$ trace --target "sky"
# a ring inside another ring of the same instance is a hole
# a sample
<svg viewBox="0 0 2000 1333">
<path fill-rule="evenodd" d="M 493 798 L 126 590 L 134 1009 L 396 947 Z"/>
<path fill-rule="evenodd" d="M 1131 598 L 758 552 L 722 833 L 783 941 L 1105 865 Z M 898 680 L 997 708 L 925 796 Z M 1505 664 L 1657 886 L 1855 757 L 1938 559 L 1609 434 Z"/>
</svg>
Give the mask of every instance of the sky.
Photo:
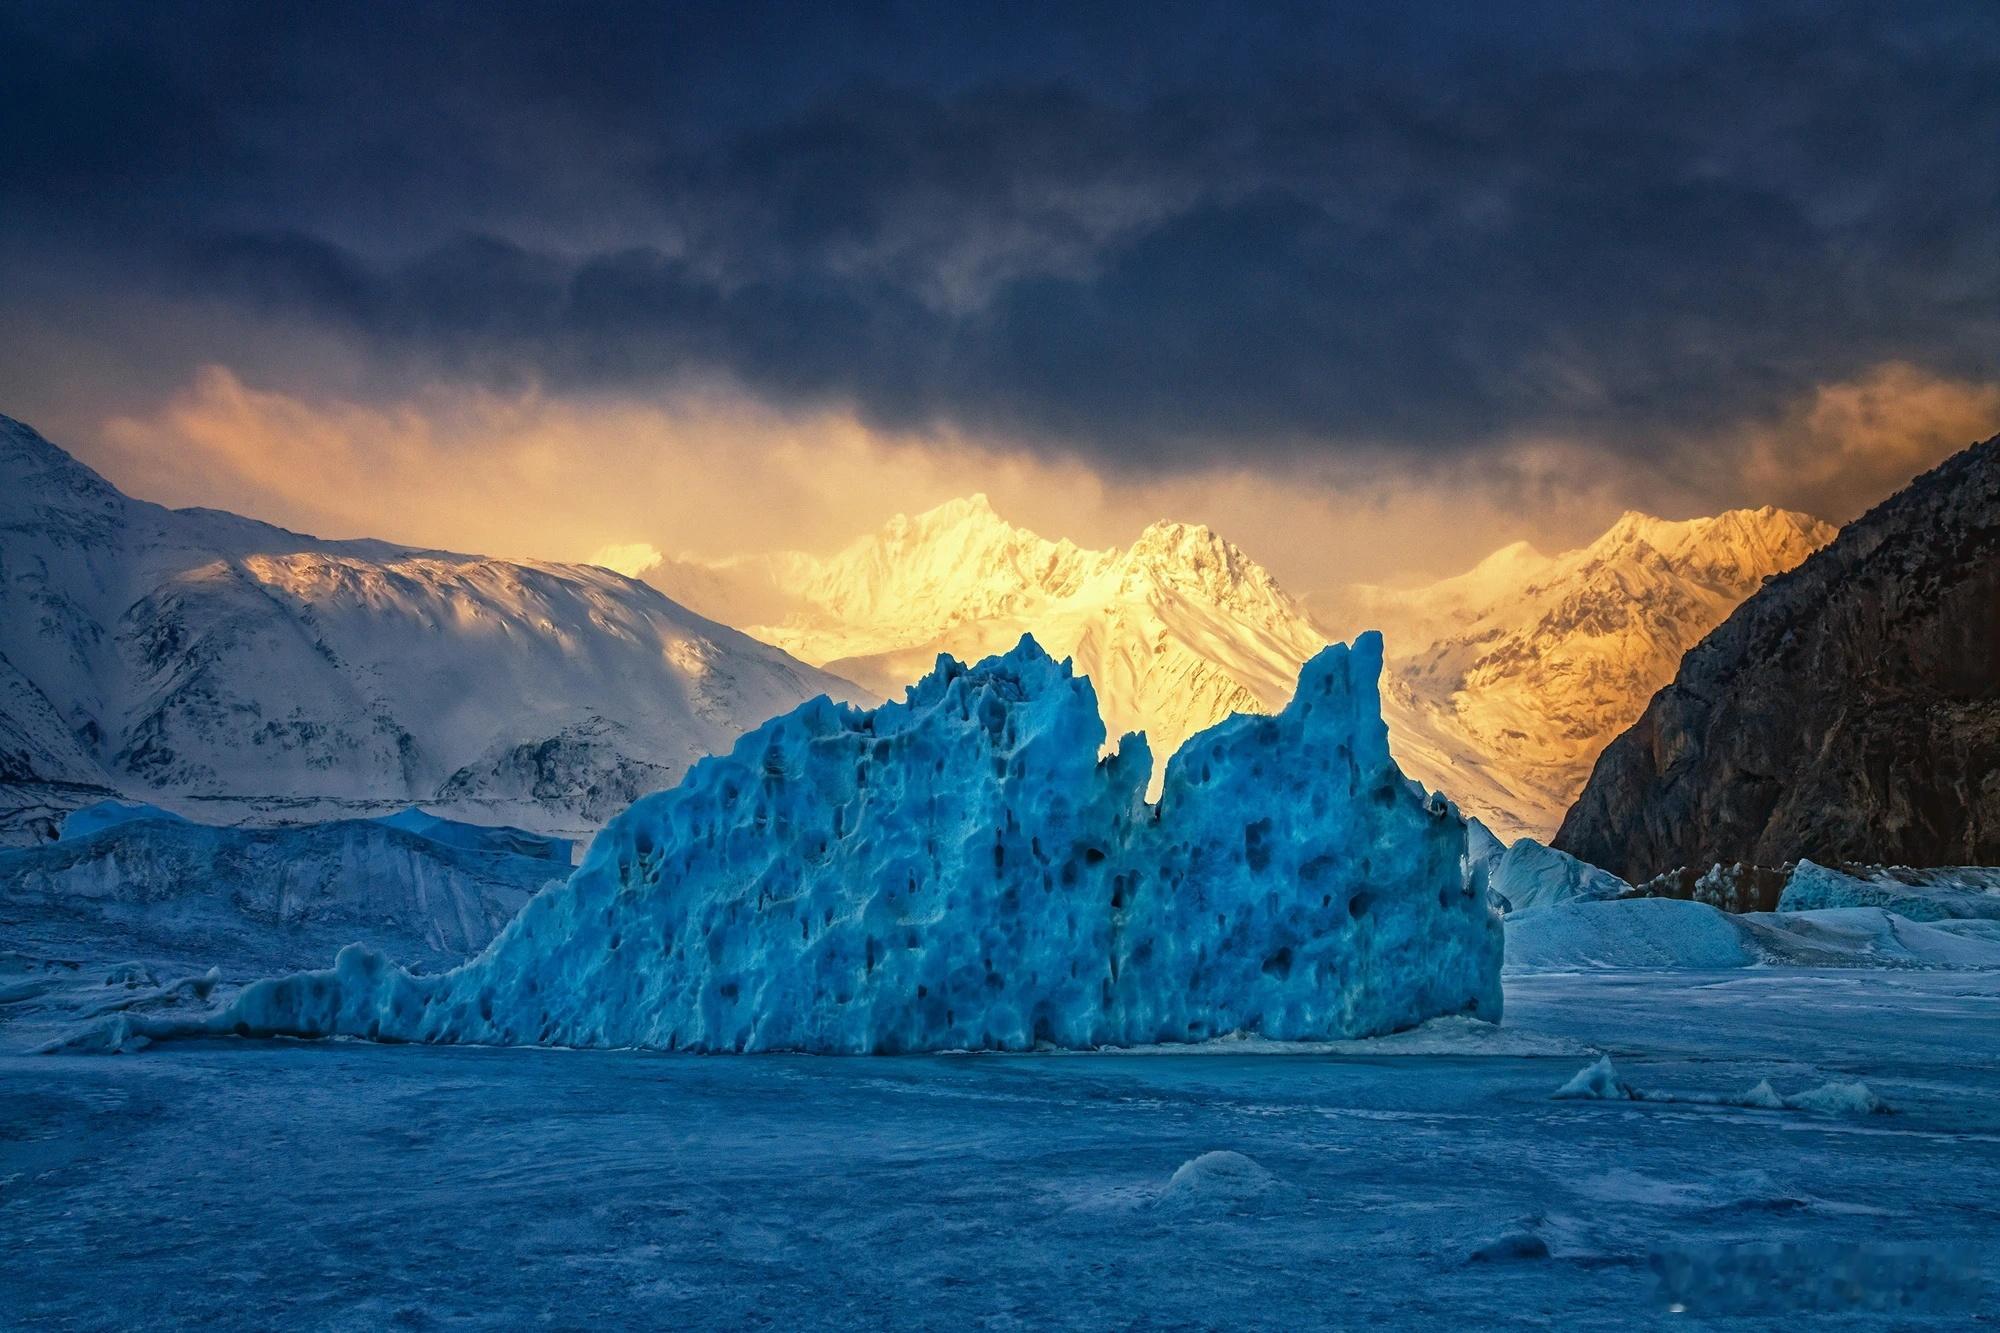
<svg viewBox="0 0 2000 1333">
<path fill-rule="evenodd" d="M 1040 533 L 1106 546 L 1159 517 L 1210 522 L 1299 590 L 1446 575 L 1517 538 L 1553 551 L 1585 540 L 1629 507 L 1677 518 L 1769 502 L 1844 521 L 2000 421 L 2000 4 L 1775 0 L 1750 5 L 916 4 L 6 4 L 0 16 L 0 411 L 27 420 L 139 496 L 233 509 L 322 534 L 569 560 L 623 544 L 712 556 L 782 547 L 829 550 L 889 517 L 975 491 Z"/>
</svg>

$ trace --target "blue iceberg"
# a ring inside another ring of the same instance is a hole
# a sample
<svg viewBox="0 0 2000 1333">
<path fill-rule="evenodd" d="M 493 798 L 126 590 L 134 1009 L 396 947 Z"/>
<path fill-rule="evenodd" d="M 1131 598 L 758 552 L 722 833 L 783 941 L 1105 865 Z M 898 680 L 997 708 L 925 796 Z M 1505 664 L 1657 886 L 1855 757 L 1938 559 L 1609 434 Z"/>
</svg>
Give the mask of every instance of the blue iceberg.
<svg viewBox="0 0 2000 1333">
<path fill-rule="evenodd" d="M 1093 687 L 1031 640 L 971 668 L 947 657 L 902 700 L 867 711 L 817 698 L 745 735 L 731 753 L 699 762 L 678 787 L 643 798 L 612 821 L 570 879 L 537 895 L 481 955 L 447 974 L 417 976 L 358 946 L 342 951 L 334 967 L 251 984 L 219 1013 L 130 1036 L 213 1032 L 515 1045 L 859 1053 L 1152 1044 L 1251 1032 L 1283 1041 L 1349 1038 L 1398 1030 L 1447 1013 L 1499 1019 L 1502 929 L 1470 874 L 1465 824 L 1450 806 L 1405 779 L 1391 760 L 1379 705 L 1380 636 L 1368 633 L 1307 663 L 1292 703 L 1278 716 L 1236 716 L 1189 740 L 1170 762 L 1158 804 L 1145 801 L 1152 760 L 1142 735 L 1128 735 L 1108 759 Z"/>
</svg>

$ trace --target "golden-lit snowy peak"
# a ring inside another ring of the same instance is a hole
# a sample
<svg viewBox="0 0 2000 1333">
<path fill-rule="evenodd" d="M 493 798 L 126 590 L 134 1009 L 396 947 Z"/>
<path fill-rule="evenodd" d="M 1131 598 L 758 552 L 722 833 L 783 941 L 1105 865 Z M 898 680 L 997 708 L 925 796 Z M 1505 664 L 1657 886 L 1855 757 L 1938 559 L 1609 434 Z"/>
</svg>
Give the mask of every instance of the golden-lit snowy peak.
<svg viewBox="0 0 2000 1333">
<path fill-rule="evenodd" d="M 1383 692 L 1393 749 L 1406 774 L 1446 794 L 1506 836 L 1550 834 L 1606 741 L 1634 719 L 1686 650 L 1772 574 L 1793 567 L 1833 532 L 1809 516 L 1768 508 L 1676 522 L 1627 512 L 1590 545 L 1551 557 L 1520 541 L 1498 550 L 1467 572 L 1417 588 L 1347 587 L 1311 615 L 1241 548 L 1202 524 L 1156 521 L 1124 549 L 1086 549 L 1011 525 L 978 494 L 911 516 L 899 516 L 829 558 L 787 552 L 705 565 L 726 580 L 704 597 L 701 574 L 681 574 L 669 590 L 702 611 L 887 696 L 927 673 L 941 651 L 969 661 L 1010 649 L 1024 631 L 1093 680 L 1110 734 L 1143 729 L 1163 759 L 1187 736 L 1235 711 L 1274 712 L 1288 700 L 1300 665 L 1329 640 L 1381 628 L 1389 661 Z M 775 606 L 787 614 L 763 621 L 749 611 Z"/>
<path fill-rule="evenodd" d="M 1129 548 L 1096 550 L 1047 539 L 1000 518 L 984 495 L 973 495 L 914 516 L 900 516 L 831 557 L 763 560 L 772 584 L 797 608 L 776 624 L 750 624 L 751 633 L 871 689 L 893 696 L 928 671 L 941 651 L 969 661 L 1008 649 L 1026 632 L 1092 679 L 1111 736 L 1143 729 L 1163 759 L 1188 735 L 1236 711 L 1274 711 L 1289 699 L 1300 665 L 1326 642 L 1296 603 L 1244 552 L 1203 525 L 1161 522 L 1146 528 Z M 729 602 L 697 602 L 699 609 L 722 620 L 734 620 Z M 771 590 L 759 590 L 755 598 L 770 605 Z"/>
<path fill-rule="evenodd" d="M 1681 656 L 1772 575 L 1794 567 L 1834 535 L 1833 527 L 1803 514 L 1766 507 L 1679 522 L 1628 511 L 1590 545 L 1550 558 L 1521 545 L 1505 548 L 1468 573 L 1419 589 L 1389 593 L 1365 589 L 1351 600 L 1373 614 L 1387 635 L 1390 660 L 1387 709 L 1406 771 L 1457 799 L 1504 835 L 1550 835 L 1605 744 L 1638 716 L 1653 693 L 1670 680 Z"/>
</svg>

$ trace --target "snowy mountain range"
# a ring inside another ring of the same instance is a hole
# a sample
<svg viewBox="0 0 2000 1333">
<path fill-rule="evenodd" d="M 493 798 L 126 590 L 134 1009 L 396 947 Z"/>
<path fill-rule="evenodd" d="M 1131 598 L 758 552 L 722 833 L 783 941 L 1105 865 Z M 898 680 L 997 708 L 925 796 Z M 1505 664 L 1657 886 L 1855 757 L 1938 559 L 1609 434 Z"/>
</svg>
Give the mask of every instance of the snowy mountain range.
<svg viewBox="0 0 2000 1333">
<path fill-rule="evenodd" d="M 863 700 L 865 693 L 772 647 L 678 606 L 649 586 L 598 567 L 509 561 L 363 541 L 325 541 L 214 510 L 171 510 L 129 497 L 22 423 L 0 416 L 0 782 L 17 813 L 45 799 L 57 808 L 111 790 L 224 822 L 247 813 L 307 817 L 378 812 L 414 802 L 470 818 L 571 834 L 591 830 L 642 793 L 672 784 L 695 758 L 723 749 L 742 731 L 819 693 Z"/>
<path fill-rule="evenodd" d="M 1027 632 L 1055 657 L 1068 657 L 1094 684 L 1112 744 L 1124 731 L 1145 730 L 1162 761 L 1188 736 L 1235 712 L 1273 713 L 1289 701 L 1300 665 L 1329 641 L 1260 565 L 1204 526 L 1162 522 L 1148 527 L 1128 549 L 1094 550 L 1044 538 L 1001 519 L 981 494 L 912 517 L 900 516 L 828 559 L 792 552 L 704 565 L 683 561 L 658 565 L 646 575 L 675 597 L 863 686 L 892 697 L 931 669 L 941 652 L 970 663 L 1010 648 Z M 782 619 L 759 623 L 755 611 L 786 610 Z"/>
<path fill-rule="evenodd" d="M 1629 512 L 1590 546 L 1550 557 L 1521 542 L 1500 550 L 1467 573 L 1411 590 L 1354 585 L 1310 606 L 1290 596 L 1243 550 L 1201 525 L 1154 523 L 1127 549 L 1089 550 L 1010 525 L 978 494 L 912 517 L 899 516 L 829 558 L 787 551 L 722 561 L 664 560 L 643 573 L 674 598 L 880 693 L 894 696 L 945 651 L 968 662 L 1008 648 L 1026 631 L 1094 681 L 1111 735 L 1145 729 L 1160 756 L 1233 711 L 1273 712 L 1287 702 L 1299 665 L 1327 642 L 1381 627 L 1389 645 L 1383 704 L 1397 758 L 1407 775 L 1445 793 L 1506 837 L 1550 835 L 1604 743 L 1635 718 L 1689 648 L 1770 575 L 1790 568 L 1831 537 L 1832 528 L 1804 515 L 1767 508 L 1675 523 Z"/>
<path fill-rule="evenodd" d="M 891 522 L 828 558 L 797 552 L 656 563 L 640 581 L 594 566 L 505 561 L 363 541 L 324 541 L 214 510 L 170 510 L 130 498 L 24 425 L 0 419 L 0 813 L 40 823 L 110 791 L 192 811 L 209 820 L 378 813 L 417 801 L 466 818 L 570 834 L 587 833 L 641 793 L 675 783 L 688 764 L 811 695 L 896 696 L 945 652 L 969 662 L 1009 649 L 1026 632 L 1093 680 L 1111 737 L 1144 729 L 1162 760 L 1188 736 L 1235 712 L 1273 713 L 1288 701 L 1299 666 L 1327 642 L 1381 627 L 1389 644 L 1383 706 L 1400 766 L 1509 838 L 1551 833 L 1607 740 L 1633 721 L 1689 648 L 1771 575 L 1792 567 L 1833 535 L 1813 518 L 1768 508 L 1674 523 L 1629 512 L 1590 546 L 1551 557 L 1517 542 L 1461 575 L 1411 590 L 1355 585 L 1307 606 L 1239 548 L 1202 525 L 1156 522 L 1125 549 L 1088 549 L 1013 526 L 977 495 Z"/>
</svg>

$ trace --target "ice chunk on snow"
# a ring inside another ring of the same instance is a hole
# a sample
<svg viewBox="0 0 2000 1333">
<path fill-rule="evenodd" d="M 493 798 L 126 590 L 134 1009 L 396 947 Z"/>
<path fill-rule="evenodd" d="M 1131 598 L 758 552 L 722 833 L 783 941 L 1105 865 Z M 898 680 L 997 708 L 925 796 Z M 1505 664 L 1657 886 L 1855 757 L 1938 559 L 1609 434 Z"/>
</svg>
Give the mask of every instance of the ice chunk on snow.
<svg viewBox="0 0 2000 1333">
<path fill-rule="evenodd" d="M 2000 867 L 1946 867 L 1922 869 L 1876 866 L 1833 869 L 1805 859 L 1791 872 L 1777 906 L 1780 913 L 1864 907 L 1879 907 L 1909 920 L 1924 922 L 1967 919 L 2000 920 Z"/>
<path fill-rule="evenodd" d="M 969 669 L 947 657 L 901 701 L 865 712 L 820 698 L 747 734 L 730 754 L 699 763 L 679 788 L 641 799 L 597 837 L 584 864 L 568 881 L 537 896 L 479 958 L 443 976 L 415 977 L 366 950 L 343 950 L 334 969 L 252 984 L 205 1030 L 505 1044 L 862 1052 L 1180 1042 L 1240 1031 L 1278 1039 L 1334 1039 L 1394 1031 L 1449 1012 L 1498 1019 L 1501 934 L 1496 918 L 1467 882 L 1464 824 L 1440 801 L 1421 798 L 1391 762 L 1379 709 L 1380 636 L 1366 634 L 1307 663 L 1294 701 L 1278 716 L 1237 716 L 1187 741 L 1169 766 L 1159 806 L 1144 802 L 1151 758 L 1138 735 L 1100 764 L 1103 730 L 1090 684 L 1031 641 Z"/>
<path fill-rule="evenodd" d="M 1593 900 L 1615 898 L 1629 891 L 1629 886 L 1617 876 L 1524 836 L 1506 849 L 1492 869 L 1489 889 L 1503 912 L 1515 912 L 1581 899 Z"/>
<path fill-rule="evenodd" d="M 1719 1106 L 1767 1110 L 1796 1110 L 1830 1114 L 1887 1114 L 1891 1109 L 1862 1082 L 1831 1081 L 1793 1096 L 1781 1096 L 1765 1078 L 1744 1094 L 1734 1096 L 1705 1093 L 1642 1092 L 1619 1078 L 1608 1054 L 1578 1073 L 1553 1095 L 1558 1100 L 1621 1100 L 1690 1105 Z"/>
<path fill-rule="evenodd" d="M 1767 1078 L 1760 1081 L 1738 1100 L 1738 1104 L 1747 1108 L 1776 1110 L 1785 1109 L 1785 1101 L 1774 1089 Z"/>
<path fill-rule="evenodd" d="M 1610 1057 L 1606 1054 L 1593 1064 L 1578 1072 L 1555 1094 L 1556 1099 L 1573 1100 L 1637 1100 L 1640 1094 L 1618 1077 Z"/>
<path fill-rule="evenodd" d="M 1228 1150 L 1217 1150 L 1204 1153 L 1184 1163 L 1173 1172 L 1158 1201 L 1161 1208 L 1188 1209 L 1211 1206 L 1225 1208 L 1239 1207 L 1273 1190 L 1276 1182 L 1271 1172 L 1253 1159 L 1241 1153 Z"/>
<path fill-rule="evenodd" d="M 1863 1083 L 1833 1080 L 1791 1096 L 1780 1095 L 1766 1078 L 1740 1097 L 1695 1097 L 1648 1096 L 1646 1100 L 1709 1102 L 1752 1109 L 1807 1111 L 1830 1115 L 1857 1114 L 1887 1114 L 1892 1109 Z"/>
<path fill-rule="evenodd" d="M 1885 1114 L 1890 1109 L 1866 1084 L 1858 1081 L 1848 1082 L 1831 1081 L 1784 1099 L 1784 1105 L 1790 1108 L 1834 1115 Z"/>
<path fill-rule="evenodd" d="M 1531 1230 L 1521 1229 L 1506 1232 L 1474 1248 L 1467 1256 L 1467 1263 L 1488 1263 L 1546 1260 L 1551 1254 L 1550 1247 L 1543 1237 Z"/>
</svg>

